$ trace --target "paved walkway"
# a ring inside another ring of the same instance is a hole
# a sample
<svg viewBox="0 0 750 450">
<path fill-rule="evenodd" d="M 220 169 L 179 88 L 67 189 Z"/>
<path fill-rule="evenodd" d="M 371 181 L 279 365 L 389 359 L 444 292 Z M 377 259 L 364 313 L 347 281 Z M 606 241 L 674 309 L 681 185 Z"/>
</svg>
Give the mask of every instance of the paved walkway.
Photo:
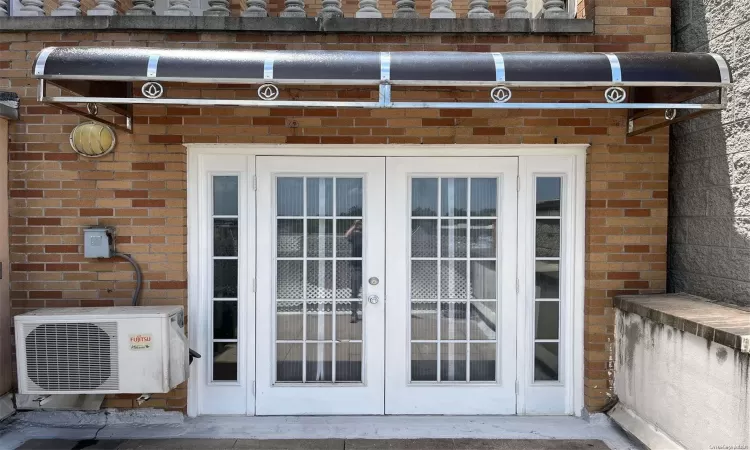
<svg viewBox="0 0 750 450">
<path fill-rule="evenodd" d="M 422 439 L 408 440 L 402 439 L 380 440 L 350 439 L 327 439 L 321 440 L 299 439 L 295 440 L 195 439 L 105 440 L 90 440 L 86 441 L 33 439 L 22 445 L 18 450 L 174 450 L 178 449 L 211 450 L 234 449 L 259 450 L 609 450 L 609 447 L 599 440 L 529 440 L 453 439 Z"/>
</svg>

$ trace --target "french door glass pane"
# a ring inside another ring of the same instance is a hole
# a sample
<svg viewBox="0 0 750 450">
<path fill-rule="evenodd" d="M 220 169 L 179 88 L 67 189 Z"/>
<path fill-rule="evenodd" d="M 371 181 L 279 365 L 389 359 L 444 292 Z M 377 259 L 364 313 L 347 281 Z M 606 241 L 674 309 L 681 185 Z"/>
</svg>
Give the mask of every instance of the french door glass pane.
<svg viewBox="0 0 750 450">
<path fill-rule="evenodd" d="M 470 288 L 473 299 L 495 299 L 497 295 L 497 263 L 493 260 L 474 260 L 470 262 Z"/>
<path fill-rule="evenodd" d="M 488 258 L 495 259 L 497 254 L 496 249 L 496 242 L 497 238 L 496 233 L 496 219 L 472 219 L 470 227 L 470 254 L 472 258 Z"/>
<path fill-rule="evenodd" d="M 438 295 L 437 274 L 437 262 L 428 260 L 413 260 L 411 264 L 411 299 L 437 299 Z"/>
<path fill-rule="evenodd" d="M 466 381 L 466 342 L 444 342 L 440 344 L 441 350 L 441 381 Z"/>
<path fill-rule="evenodd" d="M 363 202 L 363 179 L 359 177 L 277 177 L 276 182 L 276 318 L 276 382 L 319 383 L 362 382 L 363 359 L 362 326 L 363 322 L 362 283 L 364 233 Z"/>
<path fill-rule="evenodd" d="M 412 216 L 438 216 L 438 180 L 435 178 L 416 178 L 412 180 L 411 195 L 411 212 Z"/>
<path fill-rule="evenodd" d="M 536 301 L 535 318 L 534 326 L 536 339 L 555 340 L 559 338 L 559 305 L 557 301 Z"/>
<path fill-rule="evenodd" d="M 471 182 L 471 215 L 476 217 L 487 216 L 497 216 L 497 180 L 494 178 L 473 178 Z"/>
<path fill-rule="evenodd" d="M 276 347 L 276 379 L 280 382 L 303 382 L 303 343 L 279 343 Z"/>
<path fill-rule="evenodd" d="M 559 216 L 561 209 L 561 177 L 538 177 L 536 180 L 536 216 Z"/>
<path fill-rule="evenodd" d="M 412 382 L 447 382 L 496 381 L 496 368 L 498 280 L 497 224 L 499 207 L 498 178 L 421 177 L 411 179 L 411 261 L 410 265 L 411 295 L 410 325 L 411 377 Z"/>
<path fill-rule="evenodd" d="M 311 219 L 307 221 L 307 257 L 333 257 L 333 219 Z"/>
<path fill-rule="evenodd" d="M 299 219 L 277 219 L 277 257 L 301 257 L 303 249 L 303 220 Z"/>
<path fill-rule="evenodd" d="M 466 334 L 467 328 L 466 312 L 467 302 L 441 302 L 441 331 L 440 335 L 443 340 L 467 340 Z"/>
<path fill-rule="evenodd" d="M 332 368 L 332 343 L 325 343 L 320 342 L 316 343 L 307 343 L 306 360 L 306 373 L 308 382 L 331 382 L 333 377 Z"/>
<path fill-rule="evenodd" d="M 465 260 L 441 260 L 441 268 L 440 297 L 443 299 L 467 299 L 467 265 Z"/>
<path fill-rule="evenodd" d="M 470 346 L 470 381 L 495 381 L 495 376 L 496 366 L 495 362 L 496 358 L 496 343 L 472 343 Z"/>
<path fill-rule="evenodd" d="M 437 373 L 437 343 L 412 343 L 411 348 L 411 381 L 438 381 Z"/>
<path fill-rule="evenodd" d="M 433 341 L 437 340 L 437 323 L 438 319 L 437 308 L 437 302 L 411 302 L 411 339 L 415 341 L 420 340 L 428 340 Z"/>
<path fill-rule="evenodd" d="M 211 187 L 212 211 L 211 221 L 213 230 L 212 249 L 212 313 L 211 317 L 212 361 L 211 372 L 213 381 L 236 381 L 238 376 L 237 355 L 238 339 L 239 291 L 239 248 L 240 244 L 239 229 L 239 177 L 235 175 L 217 175 L 212 177 Z"/>
<path fill-rule="evenodd" d="M 276 196 L 277 216 L 303 216 L 303 196 L 304 190 L 303 183 L 303 179 L 298 177 L 277 177 Z"/>
<path fill-rule="evenodd" d="M 559 260 L 536 260 L 535 277 L 535 288 L 536 298 L 547 299 L 555 299 L 559 298 L 559 275 L 560 269 L 559 264 Z"/>
<path fill-rule="evenodd" d="M 237 298 L 238 272 L 238 263 L 237 259 L 214 259 L 214 298 Z"/>
<path fill-rule="evenodd" d="M 556 258 L 560 256 L 560 219 L 538 219 L 536 222 L 536 257 L 551 257 Z"/>
<path fill-rule="evenodd" d="M 363 216 L 362 205 L 363 194 L 362 196 L 363 180 L 360 178 L 336 178 L 336 215 L 340 217 L 350 216 L 359 217 Z"/>
<path fill-rule="evenodd" d="M 304 327 L 303 308 L 304 304 L 300 301 L 295 302 L 283 301 L 279 301 L 276 305 L 276 339 L 282 341 L 302 340 Z"/>
<path fill-rule="evenodd" d="M 236 381 L 238 378 L 238 342 L 214 342 L 213 347 L 213 381 Z"/>
<path fill-rule="evenodd" d="M 559 357 L 559 342 L 537 342 L 534 347 L 534 381 L 555 381 L 559 379 L 559 369 L 558 365 Z"/>
<path fill-rule="evenodd" d="M 336 305 L 336 313 L 335 317 L 336 323 L 336 336 L 337 341 L 361 341 L 363 333 L 362 326 L 362 321 L 355 319 L 362 312 L 362 301 L 351 301 L 337 300 Z"/>
<path fill-rule="evenodd" d="M 470 305 L 470 314 L 469 318 L 470 336 L 471 340 L 480 341 L 493 341 L 496 339 L 497 331 L 496 329 L 497 325 L 496 309 L 497 305 L 496 301 L 473 301 Z"/>
<path fill-rule="evenodd" d="M 214 301 L 213 318 L 213 339 L 237 339 L 237 312 L 238 305 L 237 301 L 231 300 L 225 301 Z"/>
<path fill-rule="evenodd" d="M 333 178 L 307 178 L 307 216 L 331 216 L 333 209 Z"/>
<path fill-rule="evenodd" d="M 230 219 L 224 218 L 214 219 L 214 256 L 238 256 L 238 221 L 235 217 Z"/>
<path fill-rule="evenodd" d="M 336 344 L 336 377 L 337 381 L 350 382 L 357 382 L 362 380 L 362 343 L 341 342 Z"/>
<path fill-rule="evenodd" d="M 462 258 L 466 257 L 467 249 L 467 221 L 460 219 L 443 219 L 441 222 L 441 258 Z"/>
<path fill-rule="evenodd" d="M 213 216 L 238 216 L 238 176 L 213 176 Z"/>
<path fill-rule="evenodd" d="M 437 231 L 437 225 L 438 221 L 434 219 L 412 219 L 411 226 L 411 252 L 412 257 L 418 257 L 433 258 L 437 257 L 437 244 L 438 240 Z"/>
<path fill-rule="evenodd" d="M 454 216 L 461 217 L 467 215 L 467 178 L 441 178 L 441 216 Z"/>
</svg>

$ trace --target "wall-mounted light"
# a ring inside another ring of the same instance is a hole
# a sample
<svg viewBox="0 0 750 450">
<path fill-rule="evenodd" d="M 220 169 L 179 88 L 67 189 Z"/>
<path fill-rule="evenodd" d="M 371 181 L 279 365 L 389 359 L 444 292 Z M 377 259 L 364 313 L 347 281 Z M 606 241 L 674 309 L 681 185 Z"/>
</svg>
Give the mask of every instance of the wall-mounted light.
<svg viewBox="0 0 750 450">
<path fill-rule="evenodd" d="M 116 144 L 116 136 L 114 131 L 111 127 L 95 122 L 88 122 L 77 125 L 70 134 L 70 143 L 74 151 L 83 156 L 88 157 L 100 157 L 105 155 L 112 151 Z"/>
</svg>

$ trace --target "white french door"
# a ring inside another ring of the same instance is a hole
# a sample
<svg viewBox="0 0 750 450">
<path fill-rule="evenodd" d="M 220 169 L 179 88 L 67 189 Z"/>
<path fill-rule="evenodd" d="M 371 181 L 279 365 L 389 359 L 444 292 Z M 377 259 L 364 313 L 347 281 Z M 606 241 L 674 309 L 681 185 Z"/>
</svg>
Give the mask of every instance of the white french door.
<svg viewBox="0 0 750 450">
<path fill-rule="evenodd" d="M 204 356 L 192 364 L 188 414 L 313 415 L 372 414 L 577 414 L 583 406 L 583 217 L 585 147 L 519 148 L 370 147 L 353 149 L 302 146 L 223 148 L 220 154 L 211 146 L 191 150 L 189 169 L 189 308 L 191 346 Z"/>
<path fill-rule="evenodd" d="M 516 282 L 517 158 L 416 158 L 389 158 L 387 162 L 388 186 L 387 198 L 386 335 L 386 414 L 516 414 L 516 408 Z"/>
<path fill-rule="evenodd" d="M 385 158 L 279 157 L 257 157 L 258 250 L 256 410 L 259 415 L 344 414 L 382 414 L 384 401 L 384 313 L 383 294 L 385 222 Z"/>
</svg>

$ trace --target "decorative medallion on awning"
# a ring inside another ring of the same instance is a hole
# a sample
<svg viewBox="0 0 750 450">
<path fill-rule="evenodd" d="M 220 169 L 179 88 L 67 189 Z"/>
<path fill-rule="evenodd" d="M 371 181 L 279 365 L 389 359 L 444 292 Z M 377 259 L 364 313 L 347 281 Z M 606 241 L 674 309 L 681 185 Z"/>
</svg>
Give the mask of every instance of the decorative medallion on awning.
<svg viewBox="0 0 750 450">
<path fill-rule="evenodd" d="M 191 49 L 50 47 L 41 51 L 34 66 L 34 76 L 40 79 L 39 100 L 87 117 L 132 130 L 133 105 L 249 106 L 256 107 L 398 108 L 537 109 L 625 109 L 629 111 L 628 134 L 636 134 L 724 107 L 731 76 L 725 60 L 719 55 L 703 53 L 589 53 L 533 52 L 491 53 L 436 52 L 292 51 L 260 51 Z M 310 99 L 306 96 L 280 95 L 285 88 L 305 88 L 349 90 L 356 86 L 377 89 L 371 98 Z M 170 84 L 183 86 L 214 85 L 219 89 L 252 90 L 252 96 L 207 96 L 180 98 L 180 89 L 170 92 Z M 429 100 L 415 99 L 414 93 L 448 88 L 474 92 L 463 96 L 434 96 Z M 565 96 L 528 95 L 531 91 L 590 91 L 601 90 L 601 95 Z M 98 104 L 125 117 L 125 124 L 108 122 L 98 115 Z M 635 119 L 654 115 L 659 109 L 665 118 L 642 129 L 635 129 Z M 60 86 L 61 95 L 48 95 L 47 82 Z M 699 97 L 713 102 L 694 102 Z M 86 105 L 85 111 L 73 105 Z M 63 95 L 63 91 L 72 92 L 73 96 Z"/>
</svg>

